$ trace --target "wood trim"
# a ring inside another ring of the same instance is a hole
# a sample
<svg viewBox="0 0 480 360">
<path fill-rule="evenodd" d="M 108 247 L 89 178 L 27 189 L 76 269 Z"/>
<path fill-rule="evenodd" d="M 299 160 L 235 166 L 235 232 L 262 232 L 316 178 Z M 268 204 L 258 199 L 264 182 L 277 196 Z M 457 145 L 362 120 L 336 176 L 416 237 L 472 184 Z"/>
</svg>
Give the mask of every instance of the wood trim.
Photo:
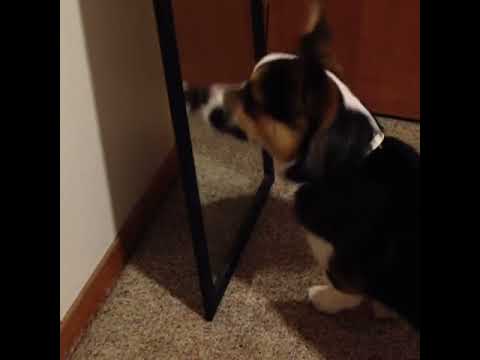
<svg viewBox="0 0 480 360">
<path fill-rule="evenodd" d="M 60 327 L 60 359 L 65 360 L 78 343 L 82 335 L 97 312 L 108 296 L 139 240 L 144 229 L 152 220 L 159 203 L 176 179 L 178 172 L 178 163 L 176 151 L 174 148 L 167 156 L 154 178 L 151 184 L 132 209 L 116 238 L 107 251 L 75 301 L 61 322 Z"/>
</svg>

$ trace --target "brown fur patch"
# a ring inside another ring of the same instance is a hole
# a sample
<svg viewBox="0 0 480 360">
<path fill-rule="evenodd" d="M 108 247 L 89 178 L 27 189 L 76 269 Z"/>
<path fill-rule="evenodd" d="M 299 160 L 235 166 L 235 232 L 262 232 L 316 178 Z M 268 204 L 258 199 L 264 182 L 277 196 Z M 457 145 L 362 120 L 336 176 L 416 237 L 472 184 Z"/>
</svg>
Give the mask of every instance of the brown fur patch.
<svg viewBox="0 0 480 360">
<path fill-rule="evenodd" d="M 246 114 L 240 106 L 235 113 L 237 121 L 237 125 L 246 133 L 248 138 L 263 147 L 269 152 L 271 156 L 280 161 L 290 161 L 294 159 L 303 137 L 303 132 L 299 129 L 293 129 L 269 116 L 261 116 L 257 119 L 253 119 Z"/>
<path fill-rule="evenodd" d="M 263 104 L 264 100 L 264 99 L 260 86 L 260 80 L 264 72 L 264 67 L 261 66 L 259 69 L 255 70 L 250 79 L 251 88 L 252 96 L 255 102 L 259 104 Z"/>
<path fill-rule="evenodd" d="M 275 158 L 280 161 L 287 162 L 294 160 L 296 158 L 298 150 L 302 142 L 305 130 L 305 119 L 298 119 L 296 128 L 294 129 L 269 116 L 263 116 L 258 120 L 258 132 L 266 148 L 271 154 Z"/>
</svg>

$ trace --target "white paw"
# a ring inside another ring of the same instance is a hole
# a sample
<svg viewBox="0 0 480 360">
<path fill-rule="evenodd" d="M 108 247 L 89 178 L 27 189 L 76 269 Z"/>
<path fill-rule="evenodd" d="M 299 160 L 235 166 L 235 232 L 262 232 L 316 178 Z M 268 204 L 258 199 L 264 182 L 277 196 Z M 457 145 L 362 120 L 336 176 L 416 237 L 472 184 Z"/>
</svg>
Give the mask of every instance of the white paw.
<svg viewBox="0 0 480 360">
<path fill-rule="evenodd" d="M 318 286 L 313 286 L 309 288 L 308 289 L 308 296 L 309 300 L 313 303 L 314 301 L 319 295 L 323 291 L 324 291 L 330 287 L 329 285 L 316 285 Z"/>
<path fill-rule="evenodd" d="M 342 293 L 333 287 L 326 285 L 319 285 L 308 288 L 308 296 L 310 301 L 317 310 L 323 313 L 331 314 L 335 314 L 343 310 L 353 308 L 359 305 L 362 300 L 361 296 Z"/>
</svg>

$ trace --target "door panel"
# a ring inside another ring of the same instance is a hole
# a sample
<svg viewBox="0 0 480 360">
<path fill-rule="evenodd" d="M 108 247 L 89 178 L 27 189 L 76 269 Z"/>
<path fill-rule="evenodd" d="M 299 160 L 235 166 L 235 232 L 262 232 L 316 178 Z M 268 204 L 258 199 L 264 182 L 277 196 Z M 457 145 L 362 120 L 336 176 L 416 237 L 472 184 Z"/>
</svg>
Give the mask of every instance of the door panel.
<svg viewBox="0 0 480 360">
<path fill-rule="evenodd" d="M 335 58 L 342 70 L 342 76 L 352 89 L 373 112 L 419 120 L 420 114 L 420 35 L 419 0 L 361 0 L 353 1 L 329 0 L 327 4 L 327 18 L 333 34 L 333 49 Z M 308 18 L 309 0 L 301 0 L 293 2 L 288 0 L 269 0 L 268 43 L 270 51 L 295 51 L 305 23 Z"/>
<path fill-rule="evenodd" d="M 245 80 L 251 72 L 254 62 L 250 10 L 250 2 L 242 0 L 230 0 L 226 1 L 212 0 L 193 1 L 189 0 L 176 0 L 172 2 L 174 10 L 174 18 L 182 75 L 184 80 L 197 85 L 205 85 L 215 82 L 239 82 Z"/>
</svg>

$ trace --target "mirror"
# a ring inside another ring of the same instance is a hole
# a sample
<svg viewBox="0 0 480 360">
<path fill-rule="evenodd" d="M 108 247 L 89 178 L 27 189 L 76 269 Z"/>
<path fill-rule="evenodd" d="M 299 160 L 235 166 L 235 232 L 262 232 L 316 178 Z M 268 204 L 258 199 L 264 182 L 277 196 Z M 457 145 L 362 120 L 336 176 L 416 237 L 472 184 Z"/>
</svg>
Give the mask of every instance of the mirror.
<svg viewBox="0 0 480 360">
<path fill-rule="evenodd" d="M 189 113 L 189 125 L 193 154 L 212 278 L 215 285 L 221 279 L 233 257 L 234 247 L 241 226 L 253 204 L 255 194 L 263 179 L 262 157 L 259 149 L 251 144 L 216 131 L 207 117 L 200 111 Z M 190 88 L 207 88 L 217 84 L 235 84 L 247 79 L 254 64 L 249 3 L 243 0 L 226 1 L 210 0 L 199 2 L 188 0 L 174 0 L 172 4 L 182 80 Z"/>
<path fill-rule="evenodd" d="M 242 143 L 238 140 L 214 132 L 208 123 L 198 115 L 190 118 L 190 127 L 195 167 L 197 176 L 198 186 L 212 274 L 214 283 L 224 273 L 232 257 L 231 253 L 242 224 L 253 204 L 256 192 L 262 181 L 263 177 L 262 158 L 258 149 L 247 143 Z"/>
<path fill-rule="evenodd" d="M 193 244 L 198 267 L 207 320 L 212 318 L 233 272 L 242 250 L 251 234 L 254 225 L 266 200 L 273 181 L 273 168 L 271 160 L 266 153 L 254 145 L 217 131 L 202 112 L 192 113 L 187 117 L 185 98 L 190 88 L 208 88 L 215 84 L 239 84 L 248 78 L 259 55 L 259 38 L 264 42 L 261 0 L 248 2 L 241 0 L 222 1 L 214 0 L 195 2 L 188 0 L 154 0 L 160 44 L 174 129 L 182 174 L 182 181 L 189 213 Z"/>
</svg>

